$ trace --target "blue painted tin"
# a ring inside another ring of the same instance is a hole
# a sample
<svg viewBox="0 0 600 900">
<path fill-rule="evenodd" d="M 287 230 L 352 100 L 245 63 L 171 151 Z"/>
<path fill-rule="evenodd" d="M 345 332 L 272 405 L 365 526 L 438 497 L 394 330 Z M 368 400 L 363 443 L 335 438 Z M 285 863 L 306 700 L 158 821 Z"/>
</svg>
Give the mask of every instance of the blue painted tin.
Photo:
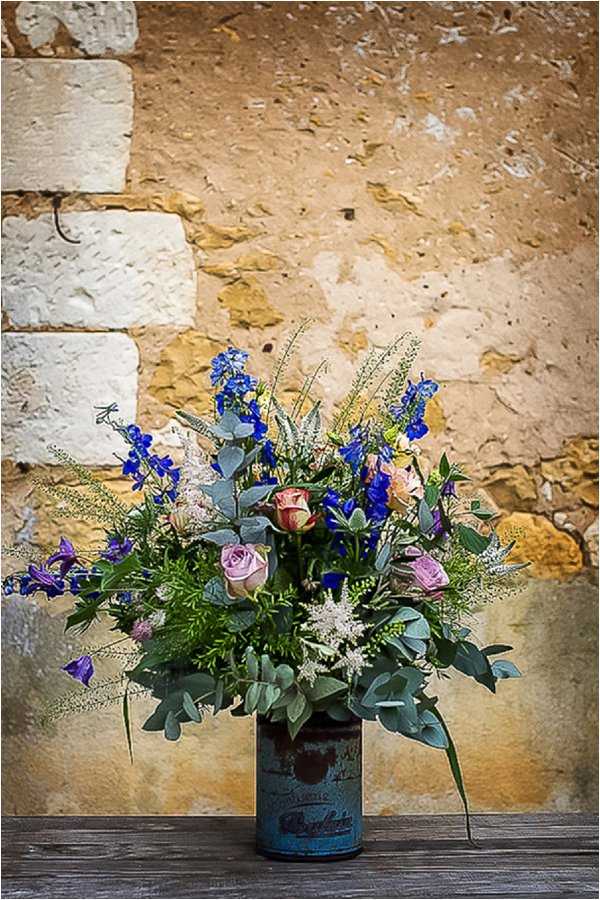
<svg viewBox="0 0 600 900">
<path fill-rule="evenodd" d="M 271 723 L 259 716 L 257 722 L 256 800 L 256 839 L 258 852 L 271 858 L 294 860 L 330 860 L 347 858 L 357 855 L 362 850 L 362 722 L 357 717 L 346 723 L 336 722 L 323 714 L 315 714 L 301 729 L 295 740 L 291 740 L 285 723 Z"/>
</svg>

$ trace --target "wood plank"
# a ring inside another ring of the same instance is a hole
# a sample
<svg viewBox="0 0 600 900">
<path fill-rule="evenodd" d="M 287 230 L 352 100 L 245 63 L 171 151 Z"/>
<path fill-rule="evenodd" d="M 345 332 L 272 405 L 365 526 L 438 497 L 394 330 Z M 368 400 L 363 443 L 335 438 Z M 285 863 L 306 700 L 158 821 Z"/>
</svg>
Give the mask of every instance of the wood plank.
<svg viewBox="0 0 600 900">
<path fill-rule="evenodd" d="M 190 898 L 395 897 L 597 897 L 597 819 L 589 815 L 544 814 L 511 816 L 475 815 L 474 830 L 480 847 L 470 847 L 464 838 L 464 824 L 460 816 L 366 817 L 365 852 L 357 859 L 335 863 L 285 863 L 269 861 L 255 855 L 253 845 L 254 819 L 233 817 L 109 817 L 9 818 L 3 821 L 3 896 L 18 898 L 121 898 Z"/>
</svg>

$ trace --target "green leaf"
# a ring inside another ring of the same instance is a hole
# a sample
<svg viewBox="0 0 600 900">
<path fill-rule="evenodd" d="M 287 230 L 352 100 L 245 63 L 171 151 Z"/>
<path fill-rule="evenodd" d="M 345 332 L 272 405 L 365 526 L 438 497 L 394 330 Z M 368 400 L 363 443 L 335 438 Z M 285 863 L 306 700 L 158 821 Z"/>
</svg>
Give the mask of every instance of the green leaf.
<svg viewBox="0 0 600 900">
<path fill-rule="evenodd" d="M 430 532 L 434 525 L 434 519 L 428 504 L 425 499 L 422 499 L 419 504 L 418 511 L 418 515 L 419 527 L 422 534 L 426 534 Z"/>
<path fill-rule="evenodd" d="M 430 509 L 434 508 L 438 501 L 439 497 L 440 491 L 438 486 L 434 484 L 427 484 L 424 494 L 424 499 Z"/>
<path fill-rule="evenodd" d="M 256 618 L 256 613 L 254 609 L 241 609 L 232 611 L 228 624 L 229 631 L 236 633 L 243 631 L 252 625 Z"/>
<path fill-rule="evenodd" d="M 473 643 L 466 641 L 461 641 L 458 645 L 456 655 L 453 664 L 454 668 L 471 677 L 488 688 L 491 692 L 495 693 L 495 681 L 490 664 L 487 658 Z"/>
<path fill-rule="evenodd" d="M 224 478 L 229 479 L 235 473 L 239 466 L 243 463 L 245 454 L 243 450 L 239 447 L 233 446 L 225 446 L 218 452 L 217 461 Z"/>
<path fill-rule="evenodd" d="M 184 710 L 191 720 L 199 724 L 202 720 L 202 717 L 190 694 L 186 691 L 183 692 L 182 705 Z"/>
<path fill-rule="evenodd" d="M 463 804 L 464 809 L 467 838 L 471 845 L 476 846 L 473 840 L 471 831 L 468 799 L 456 750 L 450 734 L 441 714 L 437 708 L 433 708 L 432 712 L 438 719 L 446 735 L 448 743 L 446 750 L 446 754 L 452 775 L 454 779 L 456 787 Z"/>
<path fill-rule="evenodd" d="M 213 714 L 216 715 L 223 706 L 224 696 L 224 683 L 222 679 L 219 679 L 216 684 L 215 689 L 215 694 L 213 706 Z"/>
<path fill-rule="evenodd" d="M 383 698 L 387 692 L 387 685 L 393 676 L 388 672 L 383 672 L 374 678 L 361 700 L 362 705 L 366 707 L 374 707 L 379 699 Z"/>
<path fill-rule="evenodd" d="M 265 707 L 264 711 L 265 713 L 271 708 L 273 704 L 279 697 L 281 692 L 279 687 L 270 683 L 265 685 L 264 691 L 265 703 Z"/>
<path fill-rule="evenodd" d="M 311 703 L 316 703 L 327 697 L 332 696 L 337 693 L 347 690 L 348 685 L 344 682 L 329 676 L 318 676 L 314 684 L 304 689 L 307 697 Z"/>
<path fill-rule="evenodd" d="M 439 467 L 440 474 L 443 479 L 447 479 L 450 472 L 450 465 L 445 452 L 444 452 L 440 460 Z"/>
<path fill-rule="evenodd" d="M 352 715 L 349 709 L 341 701 L 336 701 L 328 706 L 326 711 L 329 716 L 336 721 L 346 722 L 350 720 Z"/>
<path fill-rule="evenodd" d="M 214 531 L 205 533 L 201 535 L 202 540 L 216 544 L 217 546 L 232 545 L 236 545 L 240 543 L 240 538 L 232 529 L 221 529 Z"/>
<path fill-rule="evenodd" d="M 259 701 L 260 697 L 261 684 L 257 682 L 253 682 L 248 688 L 245 696 L 244 709 L 246 713 L 251 714 L 255 709 Z"/>
<path fill-rule="evenodd" d="M 261 657 L 261 677 L 264 682 L 273 683 L 275 680 L 275 669 L 268 655 L 264 653 Z"/>
<path fill-rule="evenodd" d="M 294 671 L 288 664 L 279 664 L 275 671 L 275 676 L 276 682 L 283 691 L 287 690 L 294 682 Z"/>
<path fill-rule="evenodd" d="M 84 631 L 95 620 L 98 611 L 101 605 L 102 601 L 96 602 L 77 609 L 67 617 L 65 625 L 65 631 L 78 625 L 84 625 Z"/>
<path fill-rule="evenodd" d="M 248 647 L 245 658 L 247 670 L 249 675 L 252 680 L 258 680 L 259 674 L 259 665 L 258 660 L 256 656 L 252 650 Z"/>
<path fill-rule="evenodd" d="M 102 575 L 100 585 L 102 591 L 109 591 L 119 586 L 121 582 L 133 573 L 141 570 L 141 565 L 136 553 L 129 553 L 123 560 L 116 564 L 112 564 L 108 570 Z"/>
<path fill-rule="evenodd" d="M 122 712 L 124 724 L 127 740 L 129 753 L 131 764 L 133 764 L 133 749 L 131 729 L 130 721 L 128 692 L 129 688 L 129 684 L 126 685 L 123 697 Z"/>
<path fill-rule="evenodd" d="M 517 667 L 510 660 L 496 660 L 491 665 L 492 673 L 495 678 L 500 680 L 504 679 L 521 677 L 521 674 Z"/>
<path fill-rule="evenodd" d="M 232 599 L 228 597 L 223 580 L 219 576 L 215 576 L 206 583 L 203 594 L 204 599 L 216 606 L 226 606 L 232 604 Z"/>
<path fill-rule="evenodd" d="M 166 717 L 164 727 L 164 734 L 166 739 L 170 741 L 177 741 L 181 735 L 181 726 L 175 714 L 172 710 L 169 710 Z"/>
<path fill-rule="evenodd" d="M 488 538 L 480 534 L 472 528 L 462 524 L 458 524 L 457 529 L 459 541 L 464 548 L 475 554 L 479 555 L 487 549 L 488 545 Z"/>
<path fill-rule="evenodd" d="M 497 654 L 511 651 L 513 647 L 509 645 L 503 645 L 500 644 L 496 645 L 490 645 L 484 648 L 480 651 L 486 656 L 492 656 Z"/>
<path fill-rule="evenodd" d="M 303 724 L 311 717 L 313 710 L 311 704 L 307 702 L 301 715 L 294 721 L 290 721 L 288 712 L 288 729 L 291 739 L 294 740 Z"/>
<path fill-rule="evenodd" d="M 249 488 L 241 492 L 239 498 L 240 508 L 245 509 L 253 506 L 257 503 L 266 498 L 274 489 L 274 485 L 266 484 L 268 485 L 257 485 Z"/>
<path fill-rule="evenodd" d="M 365 529 L 367 525 L 367 519 L 363 510 L 358 506 L 352 513 L 348 521 L 348 527 L 353 532 L 359 532 Z"/>
<path fill-rule="evenodd" d="M 287 714 L 288 720 L 292 723 L 296 722 L 301 716 L 307 706 L 308 702 L 305 696 L 301 691 L 297 690 L 292 702 L 287 707 Z"/>
<path fill-rule="evenodd" d="M 375 562 L 375 568 L 377 572 L 384 572 L 387 567 L 390 558 L 391 552 L 391 544 L 387 543 L 382 546 L 377 555 Z"/>
</svg>

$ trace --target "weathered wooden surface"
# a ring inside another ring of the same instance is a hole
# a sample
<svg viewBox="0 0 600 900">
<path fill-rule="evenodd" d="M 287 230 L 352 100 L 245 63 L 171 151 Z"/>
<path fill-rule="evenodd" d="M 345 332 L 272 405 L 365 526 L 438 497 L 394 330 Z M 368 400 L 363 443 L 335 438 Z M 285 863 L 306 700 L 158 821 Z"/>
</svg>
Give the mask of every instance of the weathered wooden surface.
<svg viewBox="0 0 600 900">
<path fill-rule="evenodd" d="M 156 817 L 116 818 L 102 817 L 4 818 L 3 823 L 3 898 L 277 898 L 448 898 L 461 897 L 578 898 L 597 897 L 597 818 L 590 815 L 543 814 L 539 815 L 475 815 L 474 830 L 479 849 L 471 848 L 465 840 L 461 816 L 367 817 L 364 853 L 356 859 L 334 863 L 281 863 L 255 856 L 253 847 L 254 819 L 230 817 Z"/>
</svg>

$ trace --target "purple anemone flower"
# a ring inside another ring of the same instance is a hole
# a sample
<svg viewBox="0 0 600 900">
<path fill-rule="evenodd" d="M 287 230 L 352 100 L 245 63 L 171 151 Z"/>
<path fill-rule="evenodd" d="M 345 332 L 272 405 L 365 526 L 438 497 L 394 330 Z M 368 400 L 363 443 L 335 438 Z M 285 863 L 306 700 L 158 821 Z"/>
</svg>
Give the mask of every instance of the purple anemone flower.
<svg viewBox="0 0 600 900">
<path fill-rule="evenodd" d="M 46 563 L 48 567 L 60 561 L 60 576 L 63 578 L 77 561 L 77 556 L 74 548 L 72 544 L 68 539 L 61 537 L 58 551 L 50 556 Z"/>
<path fill-rule="evenodd" d="M 457 497 L 456 486 L 454 481 L 451 480 L 446 482 L 443 486 L 441 491 L 441 495 L 447 497 Z"/>
<path fill-rule="evenodd" d="M 83 655 L 62 667 L 63 670 L 76 680 L 80 681 L 83 685 L 87 687 L 91 678 L 94 673 L 94 669 L 91 657 L 88 655 Z"/>
<path fill-rule="evenodd" d="M 100 556 L 110 562 L 117 563 L 130 553 L 133 547 L 133 541 L 127 537 L 122 541 L 115 537 L 113 537 L 108 542 L 106 551 L 101 552 Z"/>
<path fill-rule="evenodd" d="M 24 593 L 28 595 L 38 591 L 42 591 L 46 593 L 49 598 L 64 594 L 64 581 L 45 568 L 43 565 L 38 567 L 31 563 L 28 568 L 28 575 Z"/>
</svg>

